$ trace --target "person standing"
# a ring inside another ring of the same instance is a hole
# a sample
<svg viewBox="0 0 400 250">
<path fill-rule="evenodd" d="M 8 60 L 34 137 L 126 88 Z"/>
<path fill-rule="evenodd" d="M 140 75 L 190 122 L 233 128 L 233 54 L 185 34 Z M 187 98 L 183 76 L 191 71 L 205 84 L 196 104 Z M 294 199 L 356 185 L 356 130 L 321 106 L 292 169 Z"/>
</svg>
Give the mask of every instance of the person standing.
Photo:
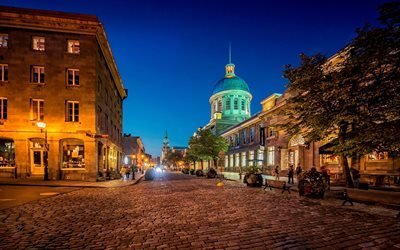
<svg viewBox="0 0 400 250">
<path fill-rule="evenodd" d="M 296 168 L 296 176 L 298 180 L 302 172 L 302 169 L 299 163 L 298 166 Z"/>
<path fill-rule="evenodd" d="M 294 169 L 293 165 L 291 165 L 289 166 L 288 177 L 288 183 L 290 184 L 294 184 Z"/>
<path fill-rule="evenodd" d="M 279 180 L 280 176 L 278 175 L 280 175 L 279 166 L 276 166 L 274 172 L 275 176 L 275 180 Z"/>
</svg>

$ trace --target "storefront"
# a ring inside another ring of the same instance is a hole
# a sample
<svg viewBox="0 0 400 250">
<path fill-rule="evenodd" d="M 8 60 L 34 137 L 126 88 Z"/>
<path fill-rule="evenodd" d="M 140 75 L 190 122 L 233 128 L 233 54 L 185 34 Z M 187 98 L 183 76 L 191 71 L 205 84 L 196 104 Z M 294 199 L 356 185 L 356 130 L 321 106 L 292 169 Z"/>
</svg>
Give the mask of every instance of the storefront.
<svg viewBox="0 0 400 250">
<path fill-rule="evenodd" d="M 9 138 L 0 138 L 0 177 L 15 177 L 16 175 L 15 154 L 15 149 L 14 140 Z"/>
</svg>

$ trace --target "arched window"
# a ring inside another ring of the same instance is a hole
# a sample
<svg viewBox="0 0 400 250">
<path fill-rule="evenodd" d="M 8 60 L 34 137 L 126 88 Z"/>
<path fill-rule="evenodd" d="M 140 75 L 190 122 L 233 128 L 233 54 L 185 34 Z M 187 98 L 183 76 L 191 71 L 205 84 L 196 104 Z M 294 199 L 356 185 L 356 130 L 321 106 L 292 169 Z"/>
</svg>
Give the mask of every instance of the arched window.
<svg viewBox="0 0 400 250">
<path fill-rule="evenodd" d="M 304 145 L 305 143 L 305 141 L 302 135 L 299 134 L 294 136 L 289 140 L 289 144 L 288 142 L 289 147 L 301 145 Z"/>
</svg>

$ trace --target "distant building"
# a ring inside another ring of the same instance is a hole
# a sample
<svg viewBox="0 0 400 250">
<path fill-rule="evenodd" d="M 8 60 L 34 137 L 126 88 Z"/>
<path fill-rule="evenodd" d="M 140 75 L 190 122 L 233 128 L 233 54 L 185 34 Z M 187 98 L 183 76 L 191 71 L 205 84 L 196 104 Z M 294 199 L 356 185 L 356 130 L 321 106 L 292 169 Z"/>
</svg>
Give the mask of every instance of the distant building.
<svg viewBox="0 0 400 250">
<path fill-rule="evenodd" d="M 140 137 L 138 136 L 131 136 L 131 134 L 124 134 L 122 138 L 123 149 L 124 155 L 124 164 L 127 165 L 132 165 L 136 166 L 140 168 L 144 167 L 145 159 L 147 157 L 145 151 L 145 147 Z"/>
<path fill-rule="evenodd" d="M 168 133 L 166 132 L 163 142 L 162 155 L 160 159 L 160 163 L 163 164 L 165 161 L 166 157 L 169 152 L 177 152 L 181 154 L 183 158 L 185 156 L 188 148 L 187 147 L 183 147 L 175 146 L 170 147 L 169 142 Z"/>
<path fill-rule="evenodd" d="M 49 11 L 6 7 L 0 7 L 0 176 L 24 178 L 31 176 L 44 176 L 47 158 L 49 179 L 96 181 L 101 172 L 113 169 L 118 170 L 121 164 L 122 151 L 121 142 L 122 120 L 122 102 L 127 96 L 127 92 L 124 88 L 102 24 L 96 16 Z"/>
</svg>

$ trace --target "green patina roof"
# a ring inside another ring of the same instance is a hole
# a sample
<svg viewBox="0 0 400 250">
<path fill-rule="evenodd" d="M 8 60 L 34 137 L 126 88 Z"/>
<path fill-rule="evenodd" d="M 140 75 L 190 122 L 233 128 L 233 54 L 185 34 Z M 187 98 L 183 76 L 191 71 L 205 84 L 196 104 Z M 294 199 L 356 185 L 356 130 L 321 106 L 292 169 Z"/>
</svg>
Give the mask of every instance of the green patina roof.
<svg viewBox="0 0 400 250">
<path fill-rule="evenodd" d="M 225 77 L 220 80 L 215 84 L 213 92 L 213 95 L 220 92 L 228 90 L 241 90 L 249 92 L 249 88 L 247 84 L 244 80 L 237 76 L 232 76 L 234 77 Z"/>
</svg>

